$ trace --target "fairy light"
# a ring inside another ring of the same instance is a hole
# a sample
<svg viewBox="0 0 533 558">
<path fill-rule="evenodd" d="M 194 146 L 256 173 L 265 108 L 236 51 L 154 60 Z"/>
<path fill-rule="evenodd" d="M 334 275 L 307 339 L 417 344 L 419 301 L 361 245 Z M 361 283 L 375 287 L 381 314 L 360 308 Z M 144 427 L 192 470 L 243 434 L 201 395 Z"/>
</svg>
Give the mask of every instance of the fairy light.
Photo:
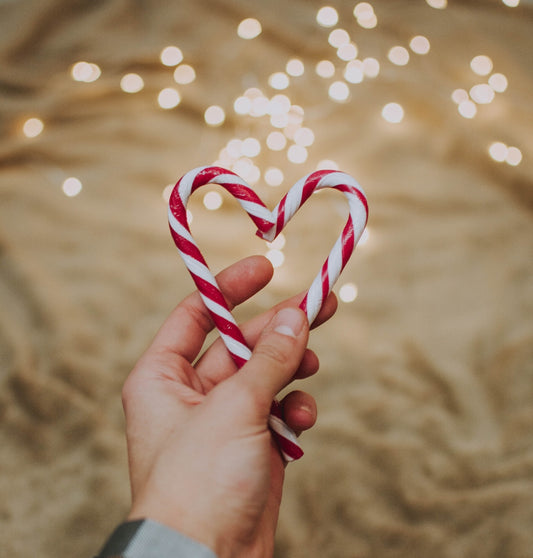
<svg viewBox="0 0 533 558">
<path fill-rule="evenodd" d="M 179 64 L 176 68 L 173 75 L 175 82 L 182 85 L 189 84 L 193 82 L 196 78 L 196 73 L 193 67 L 187 64 Z"/>
<path fill-rule="evenodd" d="M 285 136 L 282 132 L 277 131 L 273 131 L 267 136 L 266 143 L 268 148 L 273 151 L 279 151 L 283 150 L 286 146 L 287 140 Z"/>
<path fill-rule="evenodd" d="M 183 55 L 182 50 L 175 46 L 167 46 L 161 51 L 160 56 L 160 60 L 163 65 L 170 67 L 177 66 L 183 59 Z"/>
<path fill-rule="evenodd" d="M 181 101 L 181 97 L 179 93 L 176 89 L 172 88 L 165 88 L 161 90 L 158 96 L 158 103 L 161 108 L 166 109 L 171 109 L 176 107 Z"/>
<path fill-rule="evenodd" d="M 363 65 L 360 61 L 356 60 L 349 62 L 346 67 L 344 73 L 344 78 L 350 83 L 356 84 L 362 82 L 364 78 Z"/>
<path fill-rule="evenodd" d="M 493 142 L 489 147 L 488 151 L 490 156 L 494 161 L 499 162 L 504 162 L 508 155 L 508 147 L 502 142 Z"/>
<path fill-rule="evenodd" d="M 273 167 L 269 167 L 265 172 L 264 178 L 267 184 L 272 187 L 276 187 L 282 184 L 284 177 L 283 172 L 279 168 Z"/>
<path fill-rule="evenodd" d="M 403 107 L 399 104 L 394 102 L 392 102 L 385 105 L 382 110 L 382 115 L 383 119 L 390 123 L 399 123 L 403 120 L 404 116 L 404 111 Z"/>
<path fill-rule="evenodd" d="M 519 5 L 520 1 L 521 0 L 502 0 L 502 3 L 507 6 L 510 7 L 516 7 Z"/>
<path fill-rule="evenodd" d="M 270 120 L 271 125 L 276 128 L 285 128 L 289 123 L 289 118 L 288 114 L 284 113 L 279 113 L 281 114 L 275 114 L 271 115 Z"/>
<path fill-rule="evenodd" d="M 294 142 L 298 145 L 305 147 L 309 147 L 313 144 L 315 140 L 315 136 L 312 130 L 306 127 L 302 127 L 297 130 L 294 135 Z"/>
<path fill-rule="evenodd" d="M 268 109 L 268 114 L 272 115 L 277 114 L 287 114 L 291 107 L 291 100 L 286 95 L 278 94 L 270 99 Z"/>
<path fill-rule="evenodd" d="M 360 26 L 367 29 L 371 29 L 377 26 L 377 18 L 374 11 L 372 5 L 367 2 L 360 2 L 354 7 L 353 14 L 357 21 Z"/>
<path fill-rule="evenodd" d="M 204 195 L 203 200 L 203 204 L 206 209 L 213 211 L 219 209 L 222 205 L 223 201 L 222 197 L 220 193 L 216 191 L 209 191 Z"/>
<path fill-rule="evenodd" d="M 430 50 L 430 43 L 428 39 L 421 35 L 419 35 L 412 38 L 409 44 L 410 47 L 413 52 L 420 55 L 426 55 Z"/>
<path fill-rule="evenodd" d="M 495 96 L 494 90 L 487 84 L 477 84 L 470 89 L 470 96 L 475 103 L 482 104 L 488 104 L 492 102 Z"/>
<path fill-rule="evenodd" d="M 244 39 L 249 40 L 253 39 L 260 35 L 262 31 L 262 27 L 260 22 L 254 18 L 246 18 L 239 23 L 237 30 L 237 34 L 240 38 Z"/>
<path fill-rule="evenodd" d="M 335 73 L 335 66 L 331 61 L 327 60 L 323 60 L 318 62 L 315 68 L 316 73 L 319 77 L 326 78 L 332 78 Z"/>
<path fill-rule="evenodd" d="M 259 117 L 263 116 L 267 114 L 269 109 L 269 101 L 267 97 L 260 95 L 262 96 L 257 97 L 252 100 L 252 104 L 250 112 L 250 116 Z"/>
<path fill-rule="evenodd" d="M 23 134 L 28 138 L 32 138 L 36 137 L 41 134 L 44 129 L 44 124 L 42 120 L 33 116 L 32 118 L 27 119 L 24 123 L 22 127 Z"/>
<path fill-rule="evenodd" d="M 78 178 L 74 177 L 69 177 L 64 180 L 62 186 L 62 190 L 65 195 L 69 197 L 73 197 L 78 195 L 82 189 L 82 183 Z"/>
<path fill-rule="evenodd" d="M 283 72 L 278 72 L 271 74 L 268 80 L 269 85 L 273 88 L 277 90 L 281 90 L 286 89 L 289 85 L 289 78 L 287 74 Z"/>
<path fill-rule="evenodd" d="M 488 80 L 489 85 L 495 92 L 500 93 L 504 92 L 508 86 L 508 81 L 505 75 L 501 73 L 493 73 Z"/>
<path fill-rule="evenodd" d="M 349 282 L 342 285 L 339 290 L 339 297 L 342 302 L 347 303 L 353 302 L 357 298 L 358 290 L 355 284 L 351 282 Z"/>
<path fill-rule="evenodd" d="M 430 7 L 438 9 L 445 9 L 447 6 L 447 0 L 426 0 L 426 2 Z"/>
<path fill-rule="evenodd" d="M 241 148 L 241 154 L 246 157 L 250 157 L 252 158 L 258 156 L 261 150 L 261 146 L 260 143 L 257 139 L 252 137 L 249 137 L 242 141 Z"/>
<path fill-rule="evenodd" d="M 469 100 L 469 96 L 467 91 L 459 88 L 454 90 L 451 95 L 452 100 L 458 105 L 461 103 Z"/>
<path fill-rule="evenodd" d="M 259 179 L 261 174 L 259 168 L 249 159 L 245 157 L 240 157 L 232 166 L 231 170 L 240 176 L 246 181 L 250 184 L 255 184 Z"/>
<path fill-rule="evenodd" d="M 358 51 L 357 46 L 353 43 L 349 43 L 339 47 L 337 50 L 337 54 L 338 58 L 344 61 L 349 61 L 353 60 L 357 57 Z"/>
<path fill-rule="evenodd" d="M 296 77 L 303 76 L 305 69 L 303 62 L 299 59 L 293 58 L 287 62 L 286 67 L 286 73 L 291 76 Z"/>
<path fill-rule="evenodd" d="M 280 233 L 272 242 L 268 242 L 266 243 L 268 248 L 282 251 L 286 244 L 286 239 L 283 233 Z"/>
<path fill-rule="evenodd" d="M 205 110 L 204 115 L 204 119 L 207 124 L 214 127 L 222 125 L 225 120 L 225 112 L 223 108 L 217 105 L 211 105 Z"/>
<path fill-rule="evenodd" d="M 295 164 L 302 164 L 307 160 L 308 156 L 308 152 L 306 148 L 300 145 L 295 144 L 290 146 L 287 152 L 287 156 L 289 161 Z"/>
<path fill-rule="evenodd" d="M 374 78 L 378 76 L 380 71 L 380 65 L 378 60 L 372 57 L 368 57 L 363 60 L 362 65 L 363 72 L 366 77 Z"/>
<path fill-rule="evenodd" d="M 400 46 L 393 46 L 389 51 L 387 56 L 390 61 L 394 64 L 400 66 L 405 66 L 409 61 L 409 52 L 404 47 Z"/>
<path fill-rule="evenodd" d="M 338 14 L 336 9 L 330 6 L 324 6 L 319 9 L 316 16 L 316 20 L 318 24 L 324 27 L 332 27 L 336 25 L 338 21 Z"/>
<path fill-rule="evenodd" d="M 470 63 L 470 66 L 473 72 L 481 76 L 485 76 L 489 74 L 493 68 L 493 63 L 490 57 L 483 55 L 478 55 L 473 58 Z"/>
<path fill-rule="evenodd" d="M 282 266 L 285 260 L 285 257 L 283 253 L 279 250 L 271 249 L 265 254 L 267 258 L 271 263 L 274 268 L 278 268 Z"/>
<path fill-rule="evenodd" d="M 459 114 L 465 118 L 470 119 L 474 118 L 477 113 L 477 108 L 474 102 L 470 100 L 465 100 L 460 102 L 458 106 L 458 110 Z"/>
<path fill-rule="evenodd" d="M 331 99 L 337 102 L 343 102 L 349 99 L 350 93 L 348 85 L 342 81 L 334 81 L 330 86 L 328 90 L 328 94 Z"/>
<path fill-rule="evenodd" d="M 339 165 L 334 161 L 330 159 L 324 159 L 319 161 L 317 165 L 316 170 L 339 170 Z"/>
<path fill-rule="evenodd" d="M 75 81 L 88 83 L 96 81 L 101 75 L 101 70 L 97 64 L 81 61 L 74 64 L 71 68 L 71 76 Z"/>
<path fill-rule="evenodd" d="M 517 166 L 522 160 L 522 155 L 521 151 L 516 147 L 512 146 L 508 148 L 508 151 L 506 159 L 505 158 L 506 163 L 512 166 Z"/>
<path fill-rule="evenodd" d="M 331 46 L 335 48 L 339 48 L 344 45 L 350 43 L 350 37 L 347 31 L 340 28 L 338 28 L 331 31 L 328 37 L 328 41 Z"/>
<path fill-rule="evenodd" d="M 234 102 L 234 110 L 237 114 L 244 115 L 249 114 L 252 108 L 252 102 L 249 98 L 244 96 L 239 96 Z"/>
<path fill-rule="evenodd" d="M 140 91 L 144 88 L 144 82 L 141 76 L 135 73 L 130 73 L 125 75 L 121 78 L 120 85 L 121 89 L 127 93 L 136 93 Z"/>
</svg>

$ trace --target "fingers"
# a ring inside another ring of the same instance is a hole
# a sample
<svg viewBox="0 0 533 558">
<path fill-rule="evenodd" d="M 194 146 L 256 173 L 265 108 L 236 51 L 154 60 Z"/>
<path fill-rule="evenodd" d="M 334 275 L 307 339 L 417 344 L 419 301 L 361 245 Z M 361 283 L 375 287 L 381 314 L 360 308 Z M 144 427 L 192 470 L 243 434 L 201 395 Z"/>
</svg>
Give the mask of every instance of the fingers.
<svg viewBox="0 0 533 558">
<path fill-rule="evenodd" d="M 285 422 L 297 435 L 310 428 L 315 424 L 317 417 L 317 408 L 315 400 L 310 394 L 300 391 L 293 391 L 286 396 L 281 402 L 282 412 Z"/>
<path fill-rule="evenodd" d="M 272 400 L 280 390 L 291 381 L 303 358 L 308 338 L 309 328 L 305 313 L 295 308 L 284 308 L 278 312 L 266 326 L 255 346 L 251 358 L 235 376 L 235 380 L 241 382 L 248 387 L 258 407 L 268 412 Z"/>
<path fill-rule="evenodd" d="M 174 309 L 161 328 L 152 343 L 151 350 L 168 352 L 178 354 L 190 362 L 195 359 L 202 347 L 206 335 L 213 327 L 213 322 L 198 292 L 194 292 Z M 251 256 L 240 261 L 227 268 L 216 276 L 217 282 L 231 309 L 252 296 L 264 287 L 271 279 L 273 272 L 272 266 L 266 258 L 259 256 Z"/>
</svg>

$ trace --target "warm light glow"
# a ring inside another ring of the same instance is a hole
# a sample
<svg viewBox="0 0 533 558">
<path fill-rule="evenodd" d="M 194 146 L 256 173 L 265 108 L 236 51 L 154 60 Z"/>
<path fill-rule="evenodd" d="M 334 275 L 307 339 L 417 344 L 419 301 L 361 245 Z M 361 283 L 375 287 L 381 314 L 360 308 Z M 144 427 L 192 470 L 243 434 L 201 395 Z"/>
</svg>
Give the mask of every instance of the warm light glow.
<svg viewBox="0 0 533 558">
<path fill-rule="evenodd" d="M 500 73 L 496 73 L 491 75 L 488 81 L 489 85 L 495 92 L 502 93 L 507 89 L 508 85 L 508 81 L 505 75 Z"/>
<path fill-rule="evenodd" d="M 267 259 L 269 259 L 271 263 L 274 268 L 278 268 L 282 266 L 284 262 L 285 258 L 283 252 L 279 251 L 281 250 L 277 250 L 271 249 L 273 250 L 269 250 L 266 254 Z"/>
<path fill-rule="evenodd" d="M 232 166 L 232 170 L 250 184 L 255 184 L 259 179 L 261 174 L 259 168 L 249 159 L 244 157 L 237 160 Z"/>
<path fill-rule="evenodd" d="M 206 209 L 211 210 L 216 210 L 220 208 L 223 202 L 222 196 L 219 192 L 215 191 L 209 191 L 204 195 L 203 199 L 203 203 Z"/>
<path fill-rule="evenodd" d="M 372 29 L 376 27 L 377 25 L 377 18 L 375 14 L 372 14 L 367 17 L 361 17 L 357 18 L 357 21 L 360 26 L 366 29 Z"/>
<path fill-rule="evenodd" d="M 333 100 L 338 102 L 342 102 L 346 101 L 349 97 L 350 93 L 348 85 L 342 81 L 336 81 L 330 85 L 328 92 L 329 97 Z"/>
<path fill-rule="evenodd" d="M 311 129 L 304 127 L 297 129 L 294 135 L 294 142 L 298 145 L 302 146 L 307 147 L 313 144 L 315 139 L 314 133 Z"/>
<path fill-rule="evenodd" d="M 273 167 L 269 167 L 266 171 L 264 176 L 265 180 L 268 185 L 274 187 L 281 185 L 283 181 L 284 177 L 283 172 L 279 168 Z"/>
<path fill-rule="evenodd" d="M 166 88 L 161 90 L 158 96 L 158 103 L 161 108 L 166 109 L 171 109 L 177 106 L 181 102 L 181 97 L 179 93 L 176 89 L 172 88 Z"/>
<path fill-rule="evenodd" d="M 192 83 L 196 78 L 196 73 L 193 67 L 187 64 L 181 64 L 176 67 L 173 75 L 174 79 L 177 83 L 182 85 Z"/>
<path fill-rule="evenodd" d="M 252 101 L 252 106 L 250 111 L 250 115 L 257 117 L 263 116 L 267 114 L 269 109 L 270 104 L 268 98 L 262 96 L 255 97 Z"/>
<path fill-rule="evenodd" d="M 272 115 L 277 114 L 287 114 L 291 107 L 291 102 L 289 98 L 285 95 L 281 94 L 277 94 L 269 101 L 268 114 Z"/>
<path fill-rule="evenodd" d="M 289 117 L 287 113 L 281 113 L 279 114 L 275 114 L 271 115 L 270 120 L 271 125 L 276 128 L 285 128 L 289 123 Z"/>
<path fill-rule="evenodd" d="M 252 108 L 252 102 L 249 98 L 244 96 L 239 96 L 235 101 L 233 106 L 236 113 L 242 115 L 249 114 Z"/>
<path fill-rule="evenodd" d="M 349 61 L 353 60 L 357 57 L 358 51 L 357 46 L 353 43 L 350 43 L 343 45 L 337 49 L 337 54 L 338 58 L 344 61 Z"/>
<path fill-rule="evenodd" d="M 347 31 L 343 29 L 338 28 L 331 31 L 329 35 L 328 40 L 329 44 L 335 48 L 338 48 L 346 44 L 350 43 L 350 37 Z"/>
<path fill-rule="evenodd" d="M 374 78 L 378 76 L 380 71 L 380 65 L 378 60 L 372 57 L 368 57 L 363 60 L 363 72 L 367 77 Z"/>
<path fill-rule="evenodd" d="M 216 105 L 212 105 L 205 110 L 204 115 L 204 119 L 207 124 L 211 126 L 220 126 L 224 122 L 225 118 L 225 113 L 222 107 Z"/>
<path fill-rule="evenodd" d="M 267 246 L 271 249 L 277 250 L 281 250 L 285 247 L 286 241 L 286 239 L 283 233 L 281 233 L 271 242 L 266 242 Z"/>
<path fill-rule="evenodd" d="M 101 73 L 99 66 L 93 63 L 89 63 L 84 61 L 81 61 L 74 64 L 71 69 L 71 74 L 72 78 L 76 81 L 89 83 L 96 81 L 100 77 Z"/>
<path fill-rule="evenodd" d="M 461 103 L 469 100 L 469 96 L 467 91 L 463 89 L 457 89 L 452 92 L 452 93 L 451 97 L 454 102 L 459 105 Z"/>
<path fill-rule="evenodd" d="M 274 151 L 279 151 L 284 149 L 286 145 L 287 141 L 285 135 L 281 132 L 275 131 L 270 133 L 267 137 L 266 142 L 268 148 Z"/>
<path fill-rule="evenodd" d="M 142 90 L 144 86 L 144 82 L 141 76 L 134 73 L 130 73 L 125 75 L 121 78 L 120 85 L 121 89 L 125 92 L 130 93 L 136 93 Z"/>
<path fill-rule="evenodd" d="M 506 163 L 512 166 L 517 166 L 522 160 L 522 154 L 520 150 L 516 147 L 509 147 L 506 159 Z"/>
<path fill-rule="evenodd" d="M 411 50 L 417 54 L 423 55 L 428 53 L 430 50 L 430 41 L 425 37 L 420 35 L 412 38 L 410 42 L 410 46 Z"/>
<path fill-rule="evenodd" d="M 243 156 L 252 158 L 258 156 L 261 150 L 261 146 L 260 143 L 257 139 L 252 137 L 249 137 L 242 141 L 241 148 L 241 152 Z"/>
<path fill-rule="evenodd" d="M 262 32 L 262 28 L 260 23 L 257 19 L 253 18 L 248 18 L 241 21 L 237 29 L 237 33 L 240 38 L 249 40 L 257 37 Z"/>
<path fill-rule="evenodd" d="M 490 146 L 488 151 L 491 158 L 495 161 L 499 162 L 503 162 L 506 160 L 508 153 L 508 147 L 502 142 L 493 142 Z"/>
<path fill-rule="evenodd" d="M 320 8 L 317 13 L 316 20 L 321 26 L 326 27 L 331 27 L 337 24 L 338 20 L 338 14 L 335 8 L 329 6 L 325 6 Z"/>
<path fill-rule="evenodd" d="M 493 101 L 495 94 L 493 89 L 487 84 L 480 84 L 473 86 L 470 90 L 470 96 L 472 100 L 479 104 L 488 104 Z"/>
<path fill-rule="evenodd" d="M 316 71 L 317 75 L 323 78 L 328 78 L 332 77 L 335 73 L 335 68 L 334 64 L 330 61 L 326 60 L 321 60 L 323 61 L 318 62 L 316 66 Z"/>
<path fill-rule="evenodd" d="M 472 71 L 478 75 L 483 76 L 488 75 L 492 71 L 493 67 L 493 63 L 491 59 L 487 56 L 483 55 L 478 55 L 471 60 L 470 64 Z"/>
<path fill-rule="evenodd" d="M 404 116 L 404 109 L 400 104 L 392 102 L 385 105 L 382 110 L 382 115 L 383 119 L 390 123 L 399 123 L 403 120 Z"/>
<path fill-rule="evenodd" d="M 388 57 L 391 62 L 396 65 L 402 66 L 406 65 L 409 61 L 409 52 L 403 47 L 399 46 L 395 46 L 390 49 L 388 53 Z"/>
<path fill-rule="evenodd" d="M 339 290 L 339 297 L 341 301 L 346 303 L 353 302 L 357 297 L 358 291 L 356 285 L 350 282 L 342 285 Z"/>
<path fill-rule="evenodd" d="M 234 160 L 239 158 L 241 154 L 241 152 L 242 140 L 236 138 L 231 140 L 227 143 L 226 148 L 227 151 L 229 156 Z"/>
<path fill-rule="evenodd" d="M 509 7 L 516 7 L 519 5 L 520 1 L 521 0 L 502 0 L 503 4 L 504 4 Z"/>
<path fill-rule="evenodd" d="M 319 161 L 317 165 L 316 170 L 339 170 L 339 166 L 335 161 L 328 159 L 324 159 L 320 161 Z"/>
<path fill-rule="evenodd" d="M 296 77 L 303 75 L 305 70 L 303 62 L 300 60 L 295 58 L 288 61 L 286 65 L 286 70 L 287 74 L 291 76 Z"/>
<path fill-rule="evenodd" d="M 346 67 L 344 73 L 344 77 L 348 82 L 356 84 L 362 82 L 364 78 L 363 67 L 363 63 L 357 60 L 349 62 Z"/>
<path fill-rule="evenodd" d="M 369 29 L 376 27 L 377 23 L 377 18 L 374 12 L 372 5 L 366 2 L 360 2 L 354 7 L 353 13 L 356 18 L 359 25 L 364 28 Z"/>
<path fill-rule="evenodd" d="M 72 197 L 76 196 L 80 193 L 82 189 L 82 185 L 81 181 L 77 178 L 73 177 L 68 177 L 70 178 L 65 179 L 62 185 L 62 189 L 65 195 Z"/>
<path fill-rule="evenodd" d="M 182 52 L 178 47 L 174 46 L 167 46 L 161 51 L 160 55 L 160 59 L 163 65 L 168 66 L 176 66 L 183 60 L 183 56 Z"/>
<path fill-rule="evenodd" d="M 445 9 L 447 6 L 447 0 L 426 0 L 426 3 L 430 6 L 437 9 Z"/>
<path fill-rule="evenodd" d="M 280 90 L 286 89 L 289 85 L 289 79 L 288 75 L 283 72 L 277 72 L 270 75 L 268 82 L 271 87 L 275 89 Z"/>
<path fill-rule="evenodd" d="M 458 110 L 459 114 L 465 118 L 471 119 L 475 116 L 477 112 L 477 108 L 474 102 L 468 100 L 460 102 L 458 106 Z"/>
<path fill-rule="evenodd" d="M 304 163 L 307 159 L 308 155 L 307 149 L 305 147 L 298 145 L 293 145 L 288 149 L 287 156 L 289 161 L 296 164 L 300 164 Z"/>
<path fill-rule="evenodd" d="M 24 122 L 23 127 L 23 132 L 25 136 L 29 138 L 33 138 L 41 134 L 44 128 L 44 123 L 38 118 L 29 118 Z"/>
</svg>

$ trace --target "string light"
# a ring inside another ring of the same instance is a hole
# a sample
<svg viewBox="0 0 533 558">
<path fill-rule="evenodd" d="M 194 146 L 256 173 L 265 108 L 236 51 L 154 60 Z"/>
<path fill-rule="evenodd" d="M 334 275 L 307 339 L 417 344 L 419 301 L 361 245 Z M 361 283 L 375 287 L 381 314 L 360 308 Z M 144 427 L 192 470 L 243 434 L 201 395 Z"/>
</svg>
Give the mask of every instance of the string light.
<svg viewBox="0 0 533 558">
<path fill-rule="evenodd" d="M 274 268 L 278 268 L 282 266 L 285 260 L 285 257 L 283 253 L 279 250 L 271 249 L 266 254 L 267 260 L 268 258 Z"/>
<path fill-rule="evenodd" d="M 337 54 L 338 58 L 344 61 L 349 61 L 353 60 L 357 57 L 358 51 L 357 46 L 353 43 L 349 43 L 341 46 L 337 49 Z"/>
<path fill-rule="evenodd" d="M 467 91 L 463 89 L 457 89 L 452 92 L 452 93 L 451 97 L 454 102 L 459 105 L 461 103 L 469 100 L 469 96 Z"/>
<path fill-rule="evenodd" d="M 223 201 L 222 197 L 220 193 L 216 191 L 209 191 L 204 195 L 203 200 L 203 204 L 205 208 L 212 211 L 219 209 L 222 205 Z"/>
<path fill-rule="evenodd" d="M 388 58 L 394 65 L 402 66 L 406 65 L 409 61 L 409 52 L 404 47 L 400 46 L 394 46 L 389 50 L 388 54 Z"/>
<path fill-rule="evenodd" d="M 354 17 L 356 18 L 359 25 L 364 28 L 369 29 L 375 28 L 377 25 L 377 18 L 373 9 L 372 5 L 366 2 L 359 2 L 355 7 L 353 11 Z"/>
<path fill-rule="evenodd" d="M 285 247 L 286 241 L 286 239 L 283 233 L 279 233 L 279 235 L 271 242 L 266 242 L 267 246 L 271 249 L 277 250 L 281 250 Z"/>
<path fill-rule="evenodd" d="M 278 114 L 287 114 L 291 107 L 291 100 L 285 95 L 281 94 L 276 94 L 269 102 L 268 109 L 267 113 L 271 115 Z"/>
<path fill-rule="evenodd" d="M 351 282 L 342 285 L 339 290 L 339 297 L 342 302 L 347 303 L 353 302 L 357 298 L 358 290 L 355 284 Z"/>
<path fill-rule="evenodd" d="M 478 75 L 483 76 L 487 75 L 491 72 L 493 68 L 493 63 L 489 56 L 483 55 L 478 55 L 471 60 L 470 64 L 472 71 Z"/>
<path fill-rule="evenodd" d="M 35 117 L 33 117 L 26 120 L 23 125 L 22 130 L 24 135 L 29 138 L 34 138 L 41 134 L 44 129 L 44 124 L 42 120 Z"/>
<path fill-rule="evenodd" d="M 334 161 L 330 159 L 324 159 L 319 161 L 317 165 L 316 170 L 339 170 L 339 165 Z"/>
<path fill-rule="evenodd" d="M 307 147 L 313 144 L 315 139 L 315 135 L 311 129 L 304 127 L 297 129 L 294 135 L 294 142 L 298 145 L 302 146 Z"/>
<path fill-rule="evenodd" d="M 488 151 L 491 158 L 495 161 L 500 162 L 504 162 L 508 154 L 508 147 L 502 142 L 493 142 L 490 146 Z"/>
<path fill-rule="evenodd" d="M 274 187 L 281 185 L 283 181 L 284 177 L 283 172 L 279 168 L 273 167 L 269 167 L 266 171 L 264 176 L 265 180 L 268 185 Z"/>
<path fill-rule="evenodd" d="M 324 27 L 332 27 L 337 24 L 338 20 L 338 14 L 336 9 L 330 6 L 324 6 L 319 9 L 316 16 L 316 20 L 318 24 Z"/>
<path fill-rule="evenodd" d="M 315 68 L 315 70 L 318 76 L 324 78 L 332 78 L 335 73 L 335 66 L 331 61 L 327 60 L 323 60 L 318 62 Z"/>
<path fill-rule="evenodd" d="M 491 75 L 488 81 L 489 85 L 495 92 L 502 93 L 507 89 L 508 85 L 508 81 L 505 75 L 500 73 L 496 73 Z"/>
<path fill-rule="evenodd" d="M 165 88 L 161 90 L 158 96 L 158 103 L 161 108 L 166 109 L 171 109 L 176 107 L 181 101 L 181 97 L 179 93 L 176 89 L 172 88 Z"/>
<path fill-rule="evenodd" d="M 465 100 L 460 102 L 458 106 L 458 110 L 459 114 L 465 118 L 470 119 L 474 118 L 477 113 L 477 108 L 473 101 Z"/>
<path fill-rule="evenodd" d="M 82 183 L 78 178 L 74 177 L 69 177 L 64 180 L 62 186 L 62 190 L 66 196 L 71 197 L 77 196 L 81 192 L 82 188 Z"/>
<path fill-rule="evenodd" d="M 423 55 L 427 54 L 430 50 L 430 41 L 425 37 L 420 35 L 412 38 L 409 44 L 411 50 L 417 54 Z"/>
<path fill-rule="evenodd" d="M 182 50 L 175 46 L 167 46 L 161 51 L 160 56 L 160 60 L 163 65 L 171 67 L 176 66 L 183 60 L 183 55 Z"/>
<path fill-rule="evenodd" d="M 289 85 L 289 79 L 288 75 L 283 72 L 278 72 L 271 74 L 268 80 L 269 85 L 273 88 L 279 90 L 286 89 Z"/>
<path fill-rule="evenodd" d="M 196 73 L 193 67 L 187 64 L 181 64 L 176 67 L 173 76 L 176 83 L 184 85 L 192 83 L 196 78 Z"/>
<path fill-rule="evenodd" d="M 130 93 L 136 93 L 140 91 L 144 88 L 144 82 L 141 76 L 135 73 L 130 73 L 125 75 L 121 78 L 120 85 L 121 89 L 125 92 Z"/>
<path fill-rule="evenodd" d="M 344 74 L 344 78 L 349 82 L 355 84 L 360 83 L 364 80 L 363 63 L 357 60 L 353 60 L 348 63 L 345 69 Z"/>
<path fill-rule="evenodd" d="M 399 123 L 403 120 L 404 116 L 404 110 L 402 106 L 397 103 L 392 102 L 385 105 L 382 110 L 382 115 L 383 119 L 390 123 Z"/>
<path fill-rule="evenodd" d="M 337 102 L 344 102 L 348 100 L 350 93 L 348 86 L 345 82 L 341 81 L 334 81 L 330 86 L 328 90 L 328 94 L 331 99 Z"/>
<path fill-rule="evenodd" d="M 286 66 L 286 70 L 287 74 L 291 76 L 296 77 L 303 75 L 305 69 L 304 65 L 302 61 L 294 58 L 288 61 Z"/>
<path fill-rule="evenodd" d="M 222 107 L 216 105 L 212 105 L 207 108 L 204 113 L 204 119 L 207 124 L 214 127 L 222 125 L 225 120 L 225 112 Z"/>
<path fill-rule="evenodd" d="M 363 72 L 366 77 L 374 78 L 378 76 L 380 71 L 380 65 L 378 60 L 372 57 L 368 57 L 363 60 Z"/>
<path fill-rule="evenodd" d="M 308 157 L 308 153 L 306 148 L 300 145 L 295 145 L 290 146 L 287 153 L 287 156 L 290 162 L 297 164 L 301 164 L 305 162 Z"/>
<path fill-rule="evenodd" d="M 487 84 L 477 84 L 470 89 L 470 96 L 472 100 L 479 104 L 488 104 L 493 101 L 495 94 L 493 89 Z"/>
<path fill-rule="evenodd" d="M 284 134 L 278 131 L 274 131 L 269 134 L 266 141 L 267 147 L 273 151 L 279 151 L 283 150 L 286 146 L 287 140 Z"/>
<path fill-rule="evenodd" d="M 426 0 L 426 3 L 431 7 L 438 9 L 445 9 L 447 6 L 447 0 Z"/>
<path fill-rule="evenodd" d="M 71 75 L 74 80 L 79 82 L 83 82 L 90 83 L 96 81 L 101 75 L 101 70 L 97 64 L 81 61 L 74 64 L 71 69 Z"/>
<path fill-rule="evenodd" d="M 261 150 L 261 146 L 259 141 L 256 138 L 251 137 L 244 139 L 241 145 L 241 154 L 246 157 L 251 157 L 251 158 L 255 157 L 259 154 Z"/>
<path fill-rule="evenodd" d="M 253 18 L 248 18 L 241 21 L 237 29 L 237 33 L 240 38 L 249 40 L 255 38 L 261 34 L 262 30 L 261 23 L 257 19 Z"/>
<path fill-rule="evenodd" d="M 252 102 L 249 98 L 244 96 L 240 96 L 235 100 L 234 105 L 234 111 L 238 114 L 243 115 L 250 114 L 252 107 Z"/>
<path fill-rule="evenodd" d="M 328 38 L 328 41 L 331 46 L 335 48 L 339 48 L 344 45 L 350 43 L 350 37 L 347 31 L 343 29 L 338 28 L 331 31 Z"/>
<path fill-rule="evenodd" d="M 512 166 L 517 166 L 522 160 L 522 154 L 520 150 L 516 147 L 512 146 L 508 148 L 508 151 L 506 159 L 506 163 Z"/>
<path fill-rule="evenodd" d="M 510 7 L 516 7 L 519 5 L 520 1 L 521 0 L 502 0 L 502 3 L 507 6 Z"/>
</svg>

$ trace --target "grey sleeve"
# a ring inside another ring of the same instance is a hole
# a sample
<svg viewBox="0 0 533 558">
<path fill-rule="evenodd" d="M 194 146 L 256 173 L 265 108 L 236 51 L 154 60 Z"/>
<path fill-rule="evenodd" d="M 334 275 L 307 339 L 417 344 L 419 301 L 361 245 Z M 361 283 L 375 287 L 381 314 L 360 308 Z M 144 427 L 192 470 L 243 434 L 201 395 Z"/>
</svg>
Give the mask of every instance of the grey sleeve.
<svg viewBox="0 0 533 558">
<path fill-rule="evenodd" d="M 189 538 L 170 528 L 150 519 L 130 521 L 118 526 L 112 534 L 96 558 L 217 558 L 215 554 L 206 546 Z"/>
</svg>

